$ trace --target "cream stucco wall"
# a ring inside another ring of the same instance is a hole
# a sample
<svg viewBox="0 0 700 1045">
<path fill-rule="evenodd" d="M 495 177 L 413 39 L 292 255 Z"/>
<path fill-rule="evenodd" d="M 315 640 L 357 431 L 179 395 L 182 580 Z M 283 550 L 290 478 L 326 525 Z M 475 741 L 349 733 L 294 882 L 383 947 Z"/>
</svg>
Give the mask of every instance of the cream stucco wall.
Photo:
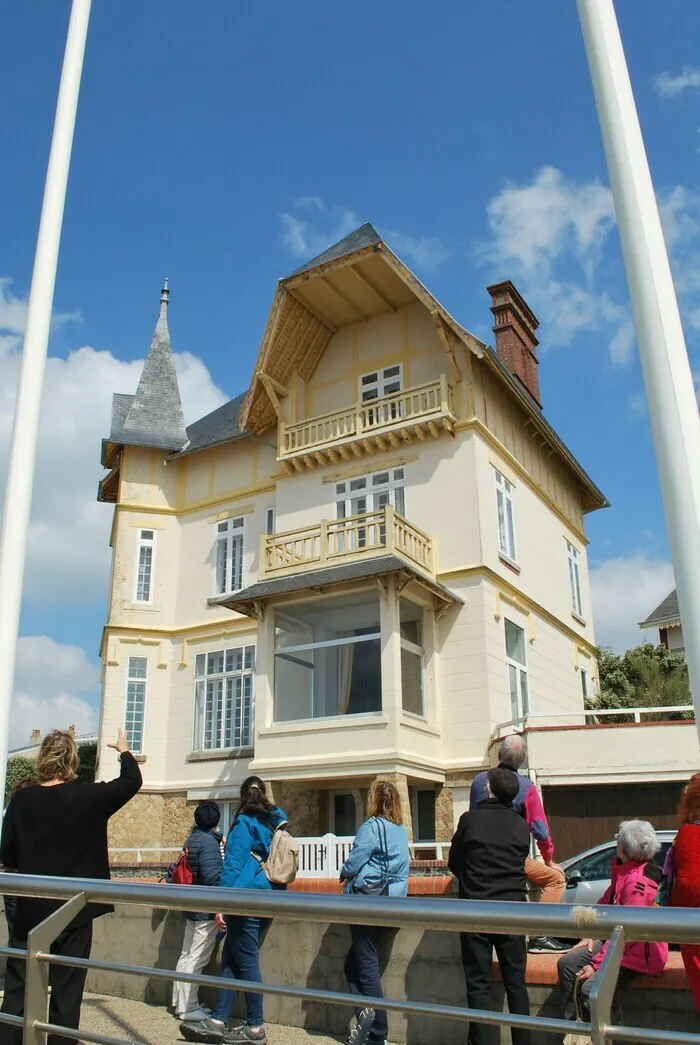
<svg viewBox="0 0 700 1045">
<path fill-rule="evenodd" d="M 365 780 L 378 773 L 402 773 L 411 779 L 442 782 L 447 774 L 473 770 L 485 764 L 492 730 L 511 718 L 505 662 L 504 617 L 526 629 L 531 713 L 546 715 L 570 714 L 582 708 L 580 667 L 585 664 L 592 680 L 595 673 L 586 548 L 582 530 L 581 493 L 566 466 L 539 452 L 524 424 L 524 416 L 462 345 L 454 346 L 462 381 L 455 382 L 433 320 L 419 303 L 371 321 L 343 328 L 334 336 L 308 383 L 295 376 L 281 408 L 290 422 L 355 404 L 360 374 L 401 363 L 404 389 L 450 374 L 457 431 L 361 458 L 286 475 L 276 459 L 276 431 L 166 462 L 161 453 L 135 448 L 125 449 L 113 532 L 114 570 L 104 649 L 103 745 L 124 722 L 128 655 L 147 656 L 148 668 L 143 771 L 147 790 L 231 795 L 251 767 L 267 779 L 303 781 Z M 435 540 L 438 579 L 462 601 L 439 620 L 426 613 L 425 719 L 420 720 L 401 711 L 398 626 L 392 580 L 382 605 L 382 713 L 316 721 L 275 723 L 272 709 L 273 613 L 260 624 L 210 603 L 214 589 L 214 549 L 217 522 L 240 514 L 244 519 L 243 587 L 258 580 L 260 540 L 268 508 L 275 508 L 277 533 L 336 518 L 335 483 L 397 466 L 405 468 L 406 517 Z M 243 644 L 256 644 L 255 756 L 232 759 L 213 752 L 205 762 L 193 750 L 194 665 L 196 654 Z M 498 467 L 514 484 L 519 571 L 499 559 L 494 467 Z M 141 527 L 156 532 L 153 604 L 133 604 L 137 537 Z M 565 540 L 579 548 L 585 624 L 572 617 Z M 102 774 L 114 761 L 102 745 Z"/>
</svg>

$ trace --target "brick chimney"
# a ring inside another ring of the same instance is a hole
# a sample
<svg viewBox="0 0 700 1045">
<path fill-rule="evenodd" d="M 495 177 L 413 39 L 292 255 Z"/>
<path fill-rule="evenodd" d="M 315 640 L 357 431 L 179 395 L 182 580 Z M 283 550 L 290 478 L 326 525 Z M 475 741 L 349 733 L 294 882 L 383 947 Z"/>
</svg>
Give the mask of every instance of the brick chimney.
<svg viewBox="0 0 700 1045">
<path fill-rule="evenodd" d="M 37 729 L 31 731 L 30 746 L 35 746 L 40 744 L 41 740 L 41 730 Z"/>
<path fill-rule="evenodd" d="M 536 351 L 539 342 L 535 334 L 539 322 L 511 281 L 507 280 L 487 287 L 487 291 L 492 298 L 491 310 L 495 318 L 494 333 L 497 353 L 511 372 L 522 385 L 540 409 L 542 408 L 540 396 Z"/>
</svg>

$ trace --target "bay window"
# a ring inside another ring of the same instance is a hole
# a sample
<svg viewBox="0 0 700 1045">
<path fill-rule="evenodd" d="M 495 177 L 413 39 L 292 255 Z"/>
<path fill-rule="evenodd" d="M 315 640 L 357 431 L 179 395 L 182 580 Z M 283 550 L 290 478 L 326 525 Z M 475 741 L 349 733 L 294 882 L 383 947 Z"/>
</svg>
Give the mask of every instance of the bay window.
<svg viewBox="0 0 700 1045">
<path fill-rule="evenodd" d="M 279 722 L 381 712 L 381 682 L 380 602 L 378 592 L 355 594 L 279 607 L 275 611 L 274 692 L 274 721 Z"/>
</svg>

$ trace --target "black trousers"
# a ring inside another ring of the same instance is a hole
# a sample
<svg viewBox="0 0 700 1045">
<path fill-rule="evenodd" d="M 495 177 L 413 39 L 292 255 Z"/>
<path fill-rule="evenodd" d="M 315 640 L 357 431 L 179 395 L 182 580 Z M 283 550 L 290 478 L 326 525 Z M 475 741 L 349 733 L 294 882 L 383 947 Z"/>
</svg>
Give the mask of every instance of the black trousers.
<svg viewBox="0 0 700 1045">
<path fill-rule="evenodd" d="M 526 981 L 527 951 L 525 937 L 519 936 L 492 934 L 462 933 L 461 938 L 462 959 L 466 980 L 468 1004 L 471 1009 L 491 1010 L 492 962 L 494 948 L 498 959 L 510 1012 L 525 1015 L 530 1013 Z M 469 1023 L 468 1045 L 486 1045 L 488 1033 L 484 1024 Z M 521 1029 L 511 1028 L 512 1045 L 530 1045 L 530 1031 Z"/>
<path fill-rule="evenodd" d="M 350 993 L 365 996 L 384 997 L 380 975 L 378 947 L 383 935 L 388 931 L 378 927 L 350 926 L 352 943 L 345 962 L 345 974 Z M 388 1024 L 387 1015 L 384 1010 L 377 1010 L 368 1041 L 377 1045 L 384 1045 L 388 1034 Z M 356 1010 L 357 1017 L 361 1011 L 361 1007 Z"/>
<path fill-rule="evenodd" d="M 49 1007 L 49 1022 L 73 1029 L 79 1028 L 81 1006 L 86 975 L 86 970 L 56 965 L 51 965 L 49 973 L 49 981 L 52 989 Z M 24 1016 L 25 970 L 25 960 L 10 957 L 7 961 L 2 1013 L 19 1016 Z M 89 958 L 92 944 L 92 922 L 85 926 L 69 928 L 59 935 L 51 949 L 52 953 L 81 958 Z M 22 1045 L 22 1028 L 0 1024 L 0 1045 Z M 48 1045 L 73 1045 L 73 1040 L 60 1035 L 48 1035 Z M 26 940 L 12 938 L 11 946 L 26 948 Z"/>
<path fill-rule="evenodd" d="M 595 941 L 592 952 L 586 947 L 576 948 L 564 954 L 558 961 L 558 974 L 560 990 L 560 999 L 563 1019 L 574 1019 L 575 1015 L 574 987 L 578 973 L 590 963 L 591 957 L 599 952 L 603 945 L 601 941 Z M 596 981 L 594 976 L 582 982 L 581 989 L 582 1016 L 587 1022 L 590 1018 L 589 995 Z M 618 977 L 618 988 L 626 986 L 636 974 L 631 970 L 621 966 Z"/>
</svg>

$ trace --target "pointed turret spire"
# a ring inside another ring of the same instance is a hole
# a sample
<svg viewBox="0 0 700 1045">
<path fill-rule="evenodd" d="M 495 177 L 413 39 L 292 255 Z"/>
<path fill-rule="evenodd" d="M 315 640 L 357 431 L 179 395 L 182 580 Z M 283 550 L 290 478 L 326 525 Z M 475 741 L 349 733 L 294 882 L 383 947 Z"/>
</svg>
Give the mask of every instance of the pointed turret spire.
<svg viewBox="0 0 700 1045">
<path fill-rule="evenodd" d="M 167 317 L 169 298 L 168 280 L 165 279 L 160 298 L 160 309 L 150 349 L 146 359 L 138 387 L 123 427 L 124 433 L 132 436 L 130 442 L 166 449 L 180 449 L 187 441 L 187 437 L 175 366 L 171 348 Z"/>
</svg>

